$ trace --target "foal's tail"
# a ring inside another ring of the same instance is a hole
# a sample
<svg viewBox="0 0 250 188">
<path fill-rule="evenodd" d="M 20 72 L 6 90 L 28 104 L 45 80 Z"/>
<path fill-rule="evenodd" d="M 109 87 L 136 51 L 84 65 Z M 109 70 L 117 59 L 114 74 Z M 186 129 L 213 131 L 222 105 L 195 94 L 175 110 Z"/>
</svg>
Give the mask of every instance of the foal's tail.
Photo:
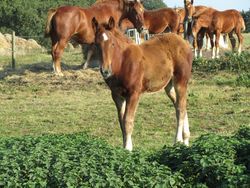
<svg viewBox="0 0 250 188">
<path fill-rule="evenodd" d="M 48 12 L 46 24 L 45 31 L 45 37 L 48 37 L 50 33 L 51 29 L 51 21 L 53 17 L 57 11 L 57 9 L 50 9 Z"/>
<path fill-rule="evenodd" d="M 247 30 L 246 29 L 245 22 L 243 18 L 241 17 L 240 16 L 240 21 L 242 26 L 241 29 L 243 31 Z"/>
</svg>

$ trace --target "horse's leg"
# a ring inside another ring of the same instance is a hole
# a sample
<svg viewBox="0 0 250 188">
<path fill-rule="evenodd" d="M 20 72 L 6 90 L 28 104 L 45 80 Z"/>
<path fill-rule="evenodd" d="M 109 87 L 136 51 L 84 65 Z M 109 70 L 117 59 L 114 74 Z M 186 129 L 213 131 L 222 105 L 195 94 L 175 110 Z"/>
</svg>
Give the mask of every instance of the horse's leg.
<svg viewBox="0 0 250 188">
<path fill-rule="evenodd" d="M 236 44 L 236 41 L 233 35 L 233 31 L 228 34 L 229 36 L 230 41 L 232 46 L 232 51 L 234 52 Z"/>
<path fill-rule="evenodd" d="M 175 85 L 176 97 L 176 105 L 175 105 L 177 121 L 177 129 L 176 138 L 176 142 L 184 142 L 185 145 L 189 145 L 190 132 L 189 127 L 187 112 L 186 107 L 186 100 L 187 84 L 185 83 L 177 83 L 176 87 Z"/>
<path fill-rule="evenodd" d="M 206 50 L 207 50 L 211 49 L 209 47 L 209 35 L 206 33 L 205 37 L 206 35 Z M 211 46 L 211 45 L 210 44 L 210 46 Z"/>
<path fill-rule="evenodd" d="M 210 42 L 212 50 L 212 59 L 216 58 L 215 57 L 215 53 L 214 40 L 214 34 L 213 33 L 209 33 Z"/>
<path fill-rule="evenodd" d="M 124 120 L 124 116 L 126 104 L 126 102 L 124 98 L 118 94 L 114 92 L 112 92 L 112 98 L 115 103 L 117 109 L 119 121 L 120 127 L 122 132 L 123 140 L 123 145 L 125 148 L 125 133 Z"/>
<path fill-rule="evenodd" d="M 175 144 L 177 142 L 184 142 L 185 145 L 189 145 L 189 141 L 190 135 L 189 125 L 187 113 L 186 108 L 186 96 L 187 86 L 188 85 L 184 84 L 186 86 L 182 87 L 177 85 L 175 88 L 173 85 L 173 81 L 170 81 L 168 85 L 165 88 L 166 93 L 173 103 L 175 107 L 176 111 L 177 124 L 177 128 L 175 140 Z"/>
<path fill-rule="evenodd" d="M 52 45 L 51 52 L 53 68 L 54 73 L 56 73 L 55 64 L 56 63 L 54 63 L 56 59 L 54 55 L 56 53 L 54 53 L 57 47 L 58 43 L 58 41 L 52 40 Z"/>
<path fill-rule="evenodd" d="M 201 30 L 200 34 L 199 35 L 198 46 L 198 50 L 199 54 L 198 52 L 199 57 L 202 57 L 202 51 L 203 45 L 203 41 L 205 33 L 205 30 Z"/>
<path fill-rule="evenodd" d="M 87 57 L 85 63 L 84 62 L 82 66 L 83 68 L 84 69 L 85 69 L 89 66 L 90 60 L 94 53 L 95 49 L 95 45 L 94 44 L 90 44 L 90 45 L 87 50 Z"/>
<path fill-rule="evenodd" d="M 132 135 L 134 124 L 134 120 L 135 114 L 139 99 L 139 94 L 135 92 L 128 97 L 127 96 L 126 103 L 126 108 L 124 118 L 125 137 L 125 141 L 124 146 L 126 150 L 132 151 L 133 147 L 132 142 Z"/>
<path fill-rule="evenodd" d="M 238 40 L 239 44 L 238 49 L 238 54 L 240 55 L 241 54 L 243 39 L 243 35 L 242 37 L 241 31 L 239 28 L 237 31 L 236 29 L 236 33 Z"/>
<path fill-rule="evenodd" d="M 228 48 L 227 34 L 224 34 L 223 37 L 224 44 L 224 48 Z"/>
<path fill-rule="evenodd" d="M 197 54 L 197 49 L 198 43 L 197 45 L 198 41 L 197 42 L 198 38 L 198 34 L 195 34 L 193 35 L 194 39 L 193 37 L 193 41 L 194 55 L 196 59 L 198 55 Z"/>
<path fill-rule="evenodd" d="M 53 63 L 53 67 L 56 75 L 63 76 L 63 75 L 61 68 L 61 57 L 63 53 L 63 51 L 65 47 L 67 44 L 67 40 L 65 39 L 60 39 L 54 46 L 52 43 L 52 51 Z"/>
<path fill-rule="evenodd" d="M 220 35 L 221 31 L 217 30 L 216 32 L 215 45 L 216 49 L 215 54 L 216 52 L 216 58 L 219 58 L 219 51 L 220 45 L 219 47 Z"/>
<path fill-rule="evenodd" d="M 174 105 L 176 105 L 176 94 L 175 90 L 173 86 L 173 80 L 171 80 L 165 88 L 165 91 L 168 96 L 171 100 Z"/>
</svg>

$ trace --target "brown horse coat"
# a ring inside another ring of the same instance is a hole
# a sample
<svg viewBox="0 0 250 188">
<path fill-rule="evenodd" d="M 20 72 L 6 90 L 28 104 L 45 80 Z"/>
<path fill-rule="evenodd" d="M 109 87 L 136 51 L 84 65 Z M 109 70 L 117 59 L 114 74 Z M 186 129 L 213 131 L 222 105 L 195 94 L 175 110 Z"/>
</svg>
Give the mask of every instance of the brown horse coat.
<svg viewBox="0 0 250 188">
<path fill-rule="evenodd" d="M 197 6 L 191 6 L 188 8 L 187 9 L 183 8 L 178 8 L 174 10 L 178 13 L 179 19 L 179 23 L 178 32 L 176 33 L 182 34 L 180 33 L 184 33 L 184 23 L 186 18 L 184 17 L 187 16 L 192 17 L 196 14 L 206 9 L 208 7 L 199 5 Z M 192 31 L 188 30 L 191 28 L 187 28 L 187 36 L 191 34 L 189 33 Z M 192 20 L 192 18 L 189 19 Z"/>
<path fill-rule="evenodd" d="M 61 65 L 60 67 L 62 53 L 69 40 L 72 38 L 76 41 L 81 44 L 87 43 L 88 44 L 92 44 L 94 41 L 94 33 L 92 27 L 91 21 L 94 16 L 100 23 L 107 22 L 110 16 L 113 16 L 118 26 L 120 19 L 129 18 L 137 28 L 141 28 L 143 23 L 143 12 L 144 10 L 142 4 L 136 0 L 132 1 L 120 0 L 102 0 L 104 1 L 99 1 L 92 6 L 88 8 L 84 8 L 73 6 L 66 6 L 55 9 L 49 11 L 47 21 L 45 33 L 48 36 L 50 36 L 52 43 L 52 56 L 54 64 L 54 70 L 56 74 L 61 74 Z"/>
<path fill-rule="evenodd" d="M 168 28 L 171 32 L 176 33 L 178 29 L 179 23 L 178 15 L 174 9 L 170 8 L 160 8 L 162 9 L 150 10 L 145 10 L 144 13 L 144 28 L 149 30 L 150 33 L 155 34 L 166 32 Z"/>
<path fill-rule="evenodd" d="M 148 10 L 144 10 L 144 23 L 143 28 L 148 30 L 150 34 L 157 34 L 170 31 L 176 34 L 179 26 L 179 20 L 178 14 L 174 9 L 168 8 L 160 8 L 162 9 Z M 125 29 L 133 28 L 133 24 L 127 19 L 124 19 L 122 22 L 122 30 L 127 30 Z"/>
<path fill-rule="evenodd" d="M 100 67 L 101 68 L 101 72 L 112 93 L 112 97 L 116 105 L 121 129 L 123 136 L 123 144 L 126 149 L 132 150 L 132 141 L 131 137 L 134 123 L 134 118 L 140 95 L 145 92 L 153 92 L 158 91 L 164 88 L 174 105 L 176 110 L 177 124 L 176 142 L 183 142 L 188 145 L 188 142 L 190 135 L 186 107 L 186 101 L 187 85 L 191 75 L 192 61 L 192 51 L 189 46 L 189 44 L 176 34 L 170 33 L 155 37 L 139 45 L 132 44 L 125 36 L 114 28 L 114 22 L 111 17 L 109 23 L 109 27 L 103 27 L 93 18 L 93 26 L 96 31 L 96 43 L 101 47 L 103 60 Z"/>
<path fill-rule="evenodd" d="M 245 29 L 245 24 L 243 19 L 239 11 L 233 9 L 224 11 L 218 11 L 214 9 L 210 8 L 206 10 L 195 16 L 196 17 L 194 23 L 192 30 L 194 37 L 195 37 L 201 28 L 206 28 L 206 31 L 209 33 L 212 50 L 212 58 L 219 57 L 219 42 L 220 34 L 229 34 L 230 40 L 234 51 L 235 45 L 235 40 L 233 36 L 234 31 L 235 32 L 238 38 L 239 44 L 238 52 L 240 55 L 243 41 L 243 37 L 241 33 L 241 31 Z M 216 37 L 215 40 L 215 46 L 214 44 L 213 37 L 214 33 Z"/>
</svg>

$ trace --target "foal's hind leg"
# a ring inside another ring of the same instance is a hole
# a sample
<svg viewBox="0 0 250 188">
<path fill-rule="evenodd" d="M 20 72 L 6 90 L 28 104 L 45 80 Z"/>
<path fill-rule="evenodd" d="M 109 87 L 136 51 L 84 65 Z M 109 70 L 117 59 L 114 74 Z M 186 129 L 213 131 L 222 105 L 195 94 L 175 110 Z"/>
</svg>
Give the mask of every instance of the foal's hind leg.
<svg viewBox="0 0 250 188">
<path fill-rule="evenodd" d="M 185 145 L 189 145 L 190 132 L 189 127 L 188 118 L 186 108 L 186 94 L 187 86 L 183 87 L 181 87 L 177 85 L 175 89 L 172 82 L 174 81 L 170 81 L 168 85 L 167 85 L 165 89 L 166 93 L 173 103 L 175 107 L 176 111 L 177 125 L 177 129 L 176 133 L 175 142 L 184 142 Z"/>
<path fill-rule="evenodd" d="M 219 52 L 220 48 L 219 44 L 221 31 L 219 30 L 216 31 L 215 45 L 216 49 L 215 54 L 216 52 L 216 58 L 219 58 Z"/>
<path fill-rule="evenodd" d="M 236 40 L 233 35 L 233 31 L 228 34 L 229 36 L 230 41 L 232 46 L 232 51 L 234 52 L 236 44 Z"/>
<path fill-rule="evenodd" d="M 239 28 L 238 30 L 237 28 L 236 33 L 238 40 L 239 44 L 238 49 L 238 54 L 240 55 L 241 54 L 243 39 L 243 37 Z"/>
</svg>

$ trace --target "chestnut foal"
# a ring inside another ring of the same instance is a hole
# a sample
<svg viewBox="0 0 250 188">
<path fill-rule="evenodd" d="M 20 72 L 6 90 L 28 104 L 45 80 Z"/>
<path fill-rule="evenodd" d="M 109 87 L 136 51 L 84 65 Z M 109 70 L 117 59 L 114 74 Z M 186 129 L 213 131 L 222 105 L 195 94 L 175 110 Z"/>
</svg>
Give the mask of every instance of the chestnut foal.
<svg viewBox="0 0 250 188">
<path fill-rule="evenodd" d="M 157 36 L 145 42 L 140 45 L 136 45 L 115 28 L 115 20 L 111 17 L 108 24 L 104 25 L 100 25 L 94 17 L 92 23 L 95 34 L 95 43 L 100 46 L 102 53 L 102 61 L 100 65 L 100 70 L 104 79 L 111 91 L 113 99 L 117 108 L 120 126 L 122 131 L 124 148 L 130 151 L 132 150 L 132 136 L 135 114 L 141 93 L 150 92 L 155 92 L 164 88 L 167 94 L 173 103 L 176 111 L 177 125 L 177 129 L 175 138 L 175 142 L 183 142 L 188 146 L 190 134 L 186 107 L 187 99 L 187 90 L 188 82 L 191 76 L 192 63 L 193 59 L 192 51 L 187 42 L 176 34 L 170 33 Z"/>
</svg>

